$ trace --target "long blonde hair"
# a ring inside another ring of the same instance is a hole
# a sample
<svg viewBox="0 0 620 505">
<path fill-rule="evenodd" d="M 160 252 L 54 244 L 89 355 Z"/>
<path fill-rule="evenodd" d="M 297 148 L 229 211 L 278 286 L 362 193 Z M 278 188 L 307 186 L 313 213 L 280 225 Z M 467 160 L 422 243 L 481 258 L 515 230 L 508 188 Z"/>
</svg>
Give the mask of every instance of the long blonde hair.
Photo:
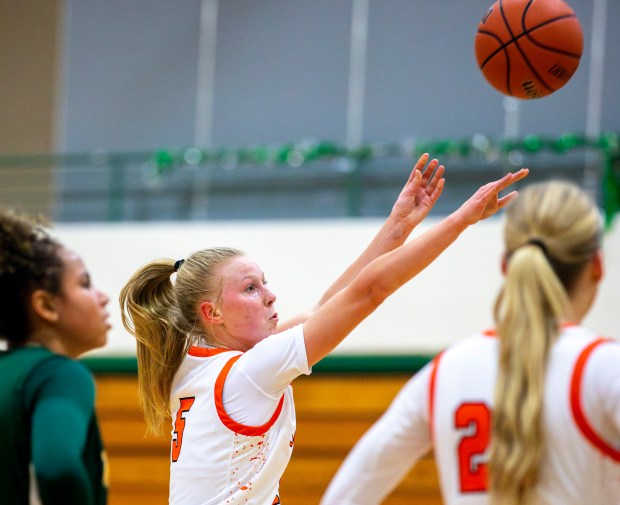
<svg viewBox="0 0 620 505">
<path fill-rule="evenodd" d="M 235 257 L 243 255 L 241 251 L 231 248 L 212 248 L 193 253 L 181 265 L 171 259 L 156 260 L 141 267 L 124 286 L 119 297 L 123 326 L 137 339 L 137 349 L 139 397 L 147 425 L 147 432 L 159 434 L 163 423 L 170 417 L 169 399 L 173 378 L 190 346 L 198 339 L 209 341 L 210 337 L 199 322 L 198 313 L 200 303 L 205 300 L 217 301 L 221 290 L 219 272 L 224 263 Z M 176 269 L 176 279 L 171 278 Z"/>
<path fill-rule="evenodd" d="M 542 419 L 542 411 L 546 365 L 551 346 L 559 334 L 561 321 L 566 318 L 570 293 L 578 276 L 601 244 L 601 219 L 595 204 L 577 185 L 563 181 L 552 181 L 531 185 L 522 191 L 518 199 L 507 209 L 504 233 L 506 269 L 504 285 L 496 301 L 494 314 L 500 341 L 498 377 L 495 388 L 489 468 L 491 503 L 505 505 L 522 505 L 528 502 L 528 493 L 537 482 L 545 442 Z"/>
</svg>

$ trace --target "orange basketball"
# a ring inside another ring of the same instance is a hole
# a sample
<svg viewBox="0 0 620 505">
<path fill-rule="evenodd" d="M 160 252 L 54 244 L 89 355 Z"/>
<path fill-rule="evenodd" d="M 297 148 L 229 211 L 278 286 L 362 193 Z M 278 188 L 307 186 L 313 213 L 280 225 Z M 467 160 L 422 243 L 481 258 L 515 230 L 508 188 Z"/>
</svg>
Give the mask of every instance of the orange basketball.
<svg viewBox="0 0 620 505">
<path fill-rule="evenodd" d="M 523 99 L 539 98 L 549 95 L 562 87 L 571 79 L 578 67 L 583 49 L 583 34 L 579 20 L 573 10 L 563 0 L 498 0 L 488 10 L 479 24 L 475 38 L 475 52 L 479 68 L 488 82 L 501 93 Z"/>
</svg>

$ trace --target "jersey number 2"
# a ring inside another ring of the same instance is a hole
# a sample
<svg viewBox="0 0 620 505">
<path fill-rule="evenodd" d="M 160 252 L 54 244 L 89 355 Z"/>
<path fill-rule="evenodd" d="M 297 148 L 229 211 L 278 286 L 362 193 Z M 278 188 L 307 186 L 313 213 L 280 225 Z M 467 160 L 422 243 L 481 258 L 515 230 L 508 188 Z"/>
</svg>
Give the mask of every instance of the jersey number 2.
<svg viewBox="0 0 620 505">
<path fill-rule="evenodd" d="M 195 400 L 195 397 L 187 397 L 185 398 L 180 398 L 180 406 L 178 410 L 174 424 L 174 429 L 171 450 L 171 454 L 172 462 L 176 462 L 179 458 L 182 445 L 184 428 L 185 430 L 186 420 L 184 414 L 190 410 Z"/>
<path fill-rule="evenodd" d="M 488 446 L 491 426 L 491 410 L 485 403 L 463 403 L 457 410 L 455 416 L 455 428 L 460 429 L 466 429 L 471 432 L 464 436 L 458 446 L 460 493 L 482 492 L 487 490 L 487 464 L 481 460 Z"/>
</svg>

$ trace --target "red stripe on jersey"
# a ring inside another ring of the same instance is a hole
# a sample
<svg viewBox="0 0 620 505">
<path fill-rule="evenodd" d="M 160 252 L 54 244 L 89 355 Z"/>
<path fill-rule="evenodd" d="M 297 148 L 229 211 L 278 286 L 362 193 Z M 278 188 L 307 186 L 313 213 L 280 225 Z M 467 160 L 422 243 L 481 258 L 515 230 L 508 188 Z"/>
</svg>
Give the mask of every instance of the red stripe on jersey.
<svg viewBox="0 0 620 505">
<path fill-rule="evenodd" d="M 230 370 L 233 365 L 242 355 L 238 355 L 233 357 L 225 364 L 216 380 L 215 387 L 215 403 L 218 415 L 223 424 L 231 430 L 236 433 L 248 436 L 260 436 L 269 430 L 278 418 L 282 409 L 284 399 L 284 395 L 281 397 L 277 407 L 271 418 L 265 424 L 258 426 L 250 426 L 238 423 L 229 417 L 225 410 L 222 399 L 224 384 Z"/>
<path fill-rule="evenodd" d="M 617 462 L 620 462 L 620 452 L 611 446 L 597 434 L 588 421 L 584 412 L 581 397 L 581 389 L 583 376 L 587 360 L 593 351 L 597 346 L 611 340 L 604 338 L 599 338 L 591 343 L 582 351 L 577 360 L 573 374 L 571 384 L 571 407 L 574 419 L 578 427 L 588 441 L 603 453 Z"/>
<path fill-rule="evenodd" d="M 193 346 L 189 348 L 188 354 L 195 357 L 211 357 L 224 352 L 230 352 L 230 349 L 214 348 L 208 348 Z"/>
<path fill-rule="evenodd" d="M 566 329 L 572 327 L 578 326 L 578 324 L 574 322 L 569 321 L 565 321 L 560 323 L 560 328 L 562 329 Z"/>
<path fill-rule="evenodd" d="M 437 373 L 440 360 L 442 356 L 444 351 L 443 351 L 434 358 L 433 363 L 433 368 L 430 379 L 429 384 L 429 402 L 428 406 L 429 412 L 429 429 L 431 437 L 434 446 L 434 416 L 435 394 Z"/>
</svg>

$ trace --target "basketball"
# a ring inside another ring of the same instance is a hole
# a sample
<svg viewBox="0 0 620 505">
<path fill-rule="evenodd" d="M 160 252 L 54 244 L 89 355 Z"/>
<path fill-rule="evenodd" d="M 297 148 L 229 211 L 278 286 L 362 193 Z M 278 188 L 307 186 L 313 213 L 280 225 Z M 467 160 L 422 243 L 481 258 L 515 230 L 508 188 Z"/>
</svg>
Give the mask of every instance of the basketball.
<svg viewBox="0 0 620 505">
<path fill-rule="evenodd" d="M 577 70 L 583 50 L 583 34 L 579 20 L 573 10 L 563 0 L 498 0 L 488 10 L 479 24 L 475 38 L 475 52 L 478 65 L 484 77 L 495 89 L 504 94 L 522 99 L 532 99 L 548 96 L 564 86 L 571 78 Z"/>
</svg>

